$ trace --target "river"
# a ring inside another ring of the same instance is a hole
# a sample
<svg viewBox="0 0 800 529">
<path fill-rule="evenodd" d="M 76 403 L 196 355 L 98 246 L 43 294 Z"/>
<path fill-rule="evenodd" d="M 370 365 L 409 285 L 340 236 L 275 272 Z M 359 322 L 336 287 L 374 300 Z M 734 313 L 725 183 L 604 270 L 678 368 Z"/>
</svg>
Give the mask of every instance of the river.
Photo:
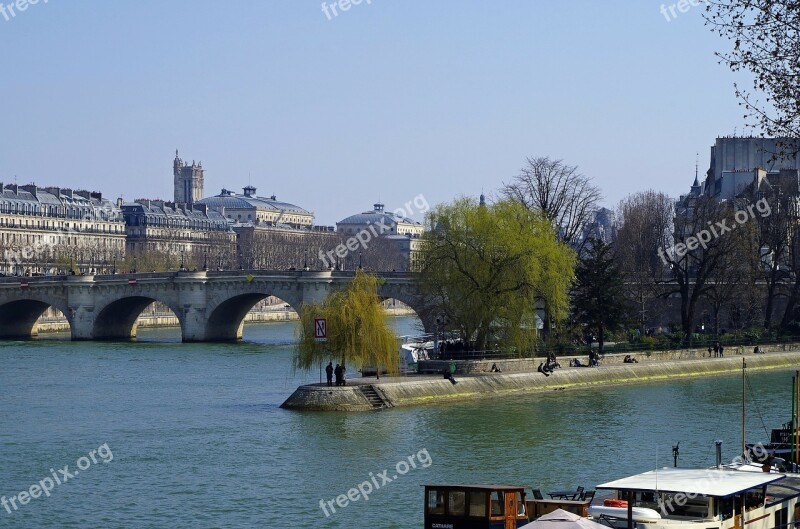
<svg viewBox="0 0 800 529">
<path fill-rule="evenodd" d="M 246 325 L 244 344 L 180 344 L 177 330 L 141 330 L 138 343 L 74 343 L 56 338 L 0 344 L 0 492 L 9 508 L 0 507 L 0 528 L 326 527 L 335 528 L 417 528 L 422 526 L 422 484 L 438 482 L 510 483 L 550 490 L 586 486 L 672 463 L 671 446 L 680 440 L 680 466 L 711 465 L 714 459 L 713 439 L 723 438 L 725 459 L 735 457 L 740 441 L 741 376 L 718 377 L 630 386 L 599 388 L 353 414 L 284 411 L 278 407 L 300 383 L 319 381 L 319 373 L 294 373 L 291 364 L 295 322 Z M 767 429 L 789 419 L 791 371 L 750 374 L 756 402 L 748 401 L 748 440 L 764 440 L 762 417 Z M 319 506 L 366 481 L 374 488 L 367 501 L 360 499 L 332 512 Z M 400 333 L 414 333 L 415 318 L 401 317 L 393 320 Z M 49 493 L 20 504 L 20 491 L 38 493 L 45 486 Z M 16 496 L 15 510 L 7 499 Z"/>
</svg>

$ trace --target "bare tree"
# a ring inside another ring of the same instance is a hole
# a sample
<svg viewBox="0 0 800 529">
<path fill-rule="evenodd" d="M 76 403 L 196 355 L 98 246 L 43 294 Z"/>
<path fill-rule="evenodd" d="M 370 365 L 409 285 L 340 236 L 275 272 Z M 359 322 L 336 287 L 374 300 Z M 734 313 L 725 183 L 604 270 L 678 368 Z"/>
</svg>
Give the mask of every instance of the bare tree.
<svg viewBox="0 0 800 529">
<path fill-rule="evenodd" d="M 732 230 L 734 210 L 728 202 L 717 203 L 712 197 L 697 196 L 690 198 L 690 202 L 682 205 L 676 213 L 674 236 L 674 246 L 665 249 L 660 255 L 668 267 L 671 275 L 670 288 L 664 295 L 679 294 L 681 299 L 681 322 L 685 340 L 690 344 L 694 327 L 697 304 L 714 286 L 713 277 L 717 276 L 735 247 L 735 239 L 728 232 Z"/>
<path fill-rule="evenodd" d="M 732 43 L 732 50 L 716 54 L 733 72 L 748 72 L 753 75 L 752 90 L 745 89 L 735 84 L 735 91 L 746 111 L 745 118 L 749 119 L 752 127 L 760 130 L 762 134 L 785 139 L 777 156 L 793 155 L 798 152 L 800 133 L 800 86 L 797 81 L 800 76 L 800 5 L 797 0 L 709 0 L 706 9 L 705 18 L 712 31 Z"/>
<path fill-rule="evenodd" d="M 626 296 L 635 305 L 641 333 L 645 335 L 648 318 L 647 308 L 652 302 L 663 294 L 664 288 L 663 283 L 667 263 L 659 257 L 659 250 L 669 246 L 671 241 L 674 210 L 673 200 L 663 193 L 649 190 L 631 195 L 621 201 L 617 209 L 617 219 L 619 224 L 616 242 L 616 257 L 626 280 L 625 284 Z"/>
<path fill-rule="evenodd" d="M 507 198 L 518 201 L 532 211 L 539 212 L 555 227 L 562 240 L 574 247 L 580 246 L 583 228 L 591 221 L 602 197 L 600 190 L 592 182 L 591 178 L 582 175 L 576 166 L 567 165 L 561 160 L 554 160 L 548 157 L 527 157 L 525 165 L 510 183 L 505 184 L 501 192 Z"/>
</svg>

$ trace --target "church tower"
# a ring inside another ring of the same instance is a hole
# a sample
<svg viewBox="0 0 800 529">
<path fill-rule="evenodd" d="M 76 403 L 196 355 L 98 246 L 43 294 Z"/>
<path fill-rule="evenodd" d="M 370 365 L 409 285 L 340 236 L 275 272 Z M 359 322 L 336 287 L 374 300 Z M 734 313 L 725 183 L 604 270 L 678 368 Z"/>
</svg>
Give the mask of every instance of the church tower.
<svg viewBox="0 0 800 529">
<path fill-rule="evenodd" d="M 203 173 L 202 162 L 196 163 L 194 161 L 189 165 L 181 160 L 176 149 L 176 156 L 173 163 L 174 185 L 174 200 L 176 204 L 186 204 L 191 206 L 203 198 L 204 175 Z"/>
</svg>

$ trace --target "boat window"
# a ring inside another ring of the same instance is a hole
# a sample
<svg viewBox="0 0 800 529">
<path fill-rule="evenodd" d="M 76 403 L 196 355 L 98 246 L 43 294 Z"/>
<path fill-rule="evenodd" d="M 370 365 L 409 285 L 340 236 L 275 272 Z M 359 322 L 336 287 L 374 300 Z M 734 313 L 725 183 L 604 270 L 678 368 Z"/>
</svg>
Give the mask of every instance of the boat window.
<svg viewBox="0 0 800 529">
<path fill-rule="evenodd" d="M 666 511 L 666 517 L 680 517 L 699 518 L 704 519 L 708 517 L 709 511 L 709 498 L 705 496 L 690 497 L 686 494 L 682 493 L 661 493 L 661 503 L 659 510 L 663 516 Z"/>
<path fill-rule="evenodd" d="M 727 520 L 733 517 L 734 507 L 734 497 L 728 497 L 726 498 L 720 498 L 716 500 L 717 504 L 719 505 L 718 510 L 718 514 L 721 521 Z"/>
<path fill-rule="evenodd" d="M 761 488 L 757 489 L 751 489 L 746 492 L 744 501 L 745 509 L 746 511 L 750 511 L 759 507 L 763 506 L 765 498 L 764 490 Z"/>
<path fill-rule="evenodd" d="M 445 495 L 444 491 L 434 489 L 428 490 L 428 506 L 427 504 L 429 514 L 445 514 Z"/>
<path fill-rule="evenodd" d="M 493 491 L 491 494 L 491 516 L 504 516 L 504 499 L 501 491 Z"/>
<path fill-rule="evenodd" d="M 775 522 L 774 529 L 787 529 L 788 525 L 788 508 L 784 507 L 785 508 L 780 509 L 775 512 Z"/>
<path fill-rule="evenodd" d="M 448 504 L 449 514 L 456 516 L 463 516 L 465 513 L 465 495 L 466 495 L 464 491 L 450 491 L 449 496 L 449 500 Z"/>
<path fill-rule="evenodd" d="M 634 505 L 640 507 L 648 508 L 656 510 L 660 510 L 660 506 L 656 497 L 656 493 L 651 491 L 644 491 L 640 492 L 636 492 L 634 499 Z"/>
<path fill-rule="evenodd" d="M 520 516 L 526 516 L 525 503 L 523 500 L 522 494 L 521 492 L 517 492 L 517 515 Z"/>
<path fill-rule="evenodd" d="M 487 493 L 485 492 L 471 491 L 469 495 L 469 516 L 484 518 L 486 517 L 486 513 Z"/>
</svg>

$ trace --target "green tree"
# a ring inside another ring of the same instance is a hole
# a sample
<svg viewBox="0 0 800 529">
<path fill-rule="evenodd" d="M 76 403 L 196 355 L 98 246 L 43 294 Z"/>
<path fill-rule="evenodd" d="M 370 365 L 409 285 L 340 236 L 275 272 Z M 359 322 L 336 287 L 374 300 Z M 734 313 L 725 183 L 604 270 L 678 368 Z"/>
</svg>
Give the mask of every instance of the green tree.
<svg viewBox="0 0 800 529">
<path fill-rule="evenodd" d="M 553 227 L 542 215 L 527 208 L 515 200 L 505 199 L 490 205 L 479 204 L 467 197 L 434 208 L 428 218 L 431 227 L 423 237 L 419 260 L 421 289 L 431 298 L 432 310 L 449 320 L 451 327 L 458 330 L 464 340 L 473 344 L 476 349 L 483 350 L 492 342 L 522 350 L 531 348 L 536 337 L 535 308 L 537 300 L 544 301 L 555 320 L 563 319 L 568 311 L 568 288 L 573 277 L 574 253 L 565 243 L 559 241 Z"/>
<path fill-rule="evenodd" d="M 367 273 L 359 269 L 351 285 L 345 290 L 332 293 L 320 304 L 304 304 L 300 310 L 300 325 L 298 329 L 298 344 L 295 351 L 295 367 L 304 370 L 310 370 L 333 355 L 344 365 L 348 362 L 362 365 L 372 365 L 378 368 L 385 367 L 389 373 L 397 373 L 399 366 L 399 347 L 397 338 L 390 325 L 377 293 L 378 280 L 376 276 Z M 327 326 L 327 342 L 317 342 L 314 337 L 314 318 L 325 318 Z"/>
<path fill-rule="evenodd" d="M 578 264 L 575 283 L 571 293 L 574 318 L 596 333 L 599 346 L 599 353 L 603 352 L 606 332 L 620 327 L 627 317 L 627 301 L 625 297 L 624 277 L 614 258 L 612 246 L 597 239 L 589 239 L 584 256 Z"/>
</svg>

